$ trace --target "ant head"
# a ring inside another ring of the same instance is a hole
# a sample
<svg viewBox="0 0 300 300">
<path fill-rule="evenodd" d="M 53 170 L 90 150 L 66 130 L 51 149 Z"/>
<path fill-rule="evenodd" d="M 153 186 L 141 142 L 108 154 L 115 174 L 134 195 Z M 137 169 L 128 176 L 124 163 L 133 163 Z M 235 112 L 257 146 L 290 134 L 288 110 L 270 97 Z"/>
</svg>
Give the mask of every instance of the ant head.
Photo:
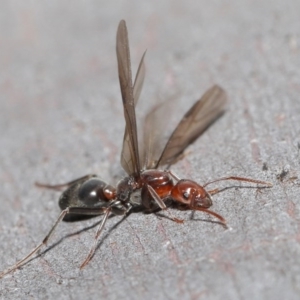
<svg viewBox="0 0 300 300">
<path fill-rule="evenodd" d="M 212 205 L 212 201 L 210 195 L 206 192 L 204 188 L 195 182 L 190 180 L 179 180 L 172 190 L 171 195 L 172 198 L 178 203 L 187 205 L 190 209 L 198 207 L 204 208 L 208 208 Z"/>
</svg>

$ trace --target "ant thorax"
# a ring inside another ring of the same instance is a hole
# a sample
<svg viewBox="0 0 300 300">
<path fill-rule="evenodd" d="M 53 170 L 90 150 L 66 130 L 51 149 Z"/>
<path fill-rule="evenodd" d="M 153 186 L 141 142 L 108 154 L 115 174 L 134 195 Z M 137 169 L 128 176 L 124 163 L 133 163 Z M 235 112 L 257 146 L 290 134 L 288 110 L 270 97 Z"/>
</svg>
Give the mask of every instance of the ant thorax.
<svg viewBox="0 0 300 300">
<path fill-rule="evenodd" d="M 133 176 L 128 176 L 119 181 L 119 182 L 117 185 L 117 187 L 116 200 L 120 201 L 123 203 L 130 202 L 130 197 L 133 191 L 134 191 L 139 188 L 139 185 Z"/>
</svg>

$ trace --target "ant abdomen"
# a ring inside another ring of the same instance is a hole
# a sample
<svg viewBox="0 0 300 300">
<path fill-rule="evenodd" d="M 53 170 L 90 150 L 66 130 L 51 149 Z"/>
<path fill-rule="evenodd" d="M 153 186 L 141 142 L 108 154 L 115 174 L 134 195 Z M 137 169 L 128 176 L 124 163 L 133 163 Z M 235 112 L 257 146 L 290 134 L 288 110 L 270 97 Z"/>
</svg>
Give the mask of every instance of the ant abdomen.
<svg viewBox="0 0 300 300">
<path fill-rule="evenodd" d="M 107 202 L 115 198 L 115 189 L 100 179 L 96 177 L 92 177 L 91 179 L 79 181 L 70 186 L 68 189 L 63 192 L 59 200 L 59 205 L 62 210 L 68 207 L 86 207 L 95 208 L 105 206 L 107 206 Z"/>
<path fill-rule="evenodd" d="M 206 192 L 204 188 L 197 183 L 191 180 L 190 180 L 183 179 L 178 181 L 171 191 L 171 196 L 172 198 L 176 203 L 185 205 L 191 209 L 199 207 L 204 208 L 209 208 L 212 204 L 211 198 L 209 194 Z"/>
</svg>

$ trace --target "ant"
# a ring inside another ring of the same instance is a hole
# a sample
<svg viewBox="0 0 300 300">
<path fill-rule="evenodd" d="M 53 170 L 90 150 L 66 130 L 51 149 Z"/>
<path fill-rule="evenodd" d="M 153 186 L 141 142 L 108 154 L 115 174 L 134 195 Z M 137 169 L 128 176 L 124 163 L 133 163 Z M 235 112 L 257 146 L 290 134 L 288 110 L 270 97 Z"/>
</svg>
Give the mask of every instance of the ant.
<svg viewBox="0 0 300 300">
<path fill-rule="evenodd" d="M 150 129 L 157 120 L 161 107 L 154 108 L 146 117 L 144 134 L 145 138 L 144 149 L 140 152 L 138 140 L 135 108 L 137 104 L 145 77 L 144 54 L 141 59 L 134 82 L 132 80 L 128 35 L 126 24 L 123 19 L 119 24 L 117 32 L 116 45 L 119 78 L 126 124 L 121 155 L 121 165 L 128 175 L 117 184 L 116 188 L 104 182 L 96 175 L 88 175 L 64 184 L 56 185 L 50 185 L 37 183 L 36 186 L 54 189 L 67 188 L 59 198 L 59 205 L 62 210 L 58 218 L 42 242 L 27 255 L 8 269 L 0 273 L 0 278 L 20 267 L 46 244 L 59 223 L 68 216 L 87 216 L 104 215 L 96 233 L 93 246 L 80 268 L 86 266 L 95 253 L 98 239 L 110 215 L 125 215 L 137 209 L 147 212 L 152 212 L 159 209 L 169 214 L 170 219 L 178 223 L 183 223 L 183 220 L 173 217 L 168 210 L 168 205 L 176 205 L 182 209 L 188 209 L 194 211 L 201 211 L 213 216 L 226 226 L 226 221 L 222 216 L 208 209 L 212 206 L 212 196 L 220 191 L 219 189 L 205 190 L 206 185 L 223 180 L 233 180 L 254 183 L 269 187 L 273 184 L 263 181 L 235 176 L 225 177 L 209 182 L 202 186 L 191 180 L 179 178 L 168 169 L 172 164 L 178 160 L 187 146 L 193 142 L 217 119 L 223 114 L 227 99 L 225 91 L 220 87 L 216 85 L 207 90 L 205 94 L 187 111 L 171 135 L 160 155 L 155 158 L 156 144 L 155 138 L 160 135 Z M 133 197 L 135 192 L 139 192 L 141 197 Z M 163 165 L 168 165 L 167 169 L 159 170 Z"/>
</svg>

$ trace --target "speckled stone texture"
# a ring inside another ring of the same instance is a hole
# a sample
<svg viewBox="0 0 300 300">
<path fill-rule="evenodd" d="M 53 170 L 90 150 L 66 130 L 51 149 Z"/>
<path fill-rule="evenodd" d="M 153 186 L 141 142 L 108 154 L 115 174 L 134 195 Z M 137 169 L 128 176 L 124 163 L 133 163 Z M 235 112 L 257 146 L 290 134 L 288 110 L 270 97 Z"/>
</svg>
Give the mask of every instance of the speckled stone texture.
<svg viewBox="0 0 300 300">
<path fill-rule="evenodd" d="M 0 280 L 0 299 L 252 299 L 300 299 L 300 182 L 299 178 L 300 146 L 300 2 L 296 0 L 152 1 L 54 1 L 1 1 L 0 24 L 0 270 L 5 269 L 26 254 L 43 239 L 60 212 L 57 204 L 58 192 L 35 188 L 34 182 L 61 183 L 94 172 L 113 184 L 124 175 L 119 163 L 124 126 L 115 52 L 115 36 L 119 21 L 125 18 L 128 27 L 133 67 L 135 71 L 143 51 L 147 49 L 146 61 L 147 71 L 145 85 L 136 113 L 141 116 L 153 105 L 171 97 L 177 102 L 169 122 L 170 128 L 205 90 L 216 82 L 225 88 L 230 101 L 226 114 L 188 149 L 188 155 L 171 168 L 178 176 L 195 180 L 201 183 L 226 175 L 244 176 L 273 182 L 272 189 L 237 188 L 250 185 L 231 182 L 216 183 L 214 187 L 232 187 L 214 197 L 214 210 L 226 218 L 231 229 L 226 230 L 207 215 L 196 212 L 194 220 L 190 220 L 191 212 L 173 211 L 174 215 L 187 221 L 182 226 L 155 214 L 135 213 L 119 224 L 120 217 L 110 217 L 93 260 L 82 272 L 79 267 L 92 245 L 96 227 L 101 218 L 72 223 L 62 222 L 40 257 L 32 260 L 22 268 Z"/>
</svg>

